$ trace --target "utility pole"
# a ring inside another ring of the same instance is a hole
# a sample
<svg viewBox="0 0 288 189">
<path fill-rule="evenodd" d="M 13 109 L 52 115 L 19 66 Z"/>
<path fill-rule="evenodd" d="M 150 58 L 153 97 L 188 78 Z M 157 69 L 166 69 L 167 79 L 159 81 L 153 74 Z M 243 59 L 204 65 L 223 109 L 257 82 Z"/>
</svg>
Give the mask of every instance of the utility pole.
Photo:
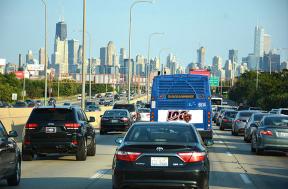
<svg viewBox="0 0 288 189">
<path fill-rule="evenodd" d="M 84 111 L 85 107 L 85 86 L 86 82 L 85 65 L 85 39 L 86 35 L 85 37 L 86 31 L 86 0 L 83 0 L 83 24 L 82 41 L 83 48 L 82 53 L 82 94 L 81 103 L 81 107 Z"/>
</svg>

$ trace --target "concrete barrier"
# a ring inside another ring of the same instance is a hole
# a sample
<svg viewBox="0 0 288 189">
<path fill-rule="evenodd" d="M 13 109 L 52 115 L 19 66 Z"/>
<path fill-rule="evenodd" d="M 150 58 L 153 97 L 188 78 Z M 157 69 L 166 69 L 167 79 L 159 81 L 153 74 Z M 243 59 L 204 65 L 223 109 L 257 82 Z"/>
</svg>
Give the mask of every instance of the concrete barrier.
<svg viewBox="0 0 288 189">
<path fill-rule="evenodd" d="M 22 139 L 22 135 L 24 126 L 26 123 L 30 115 L 33 108 L 0 108 L 0 119 L 8 132 L 12 130 L 18 131 L 17 132 L 19 136 L 15 139 L 20 142 Z M 95 117 L 96 122 L 92 123 L 92 124 L 95 128 L 99 128 L 100 126 L 100 115 L 104 115 L 102 114 L 107 110 L 112 109 L 112 106 L 101 106 L 101 111 L 97 112 L 85 112 L 89 120 L 90 115 L 91 116 Z M 135 103 L 138 100 L 144 100 L 146 96 L 142 96 L 142 97 L 132 100 L 131 103 Z"/>
</svg>

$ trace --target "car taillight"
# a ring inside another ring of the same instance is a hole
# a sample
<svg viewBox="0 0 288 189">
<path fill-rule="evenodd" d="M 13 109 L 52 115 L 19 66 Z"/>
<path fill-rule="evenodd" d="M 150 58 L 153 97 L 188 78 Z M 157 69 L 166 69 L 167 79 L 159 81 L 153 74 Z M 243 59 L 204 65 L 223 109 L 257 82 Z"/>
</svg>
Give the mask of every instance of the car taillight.
<svg viewBox="0 0 288 189">
<path fill-rule="evenodd" d="M 263 130 L 259 132 L 261 133 L 260 134 L 268 136 L 273 136 L 273 135 L 272 131 L 268 130 L 267 131 Z"/>
<path fill-rule="evenodd" d="M 124 122 L 128 122 L 130 120 L 127 118 L 121 118 L 120 120 Z"/>
<path fill-rule="evenodd" d="M 237 119 L 238 120 L 234 120 L 234 122 L 241 122 L 241 120 Z"/>
<path fill-rule="evenodd" d="M 25 138 L 24 139 L 24 144 L 26 145 L 30 145 L 31 143 L 31 141 L 29 139 Z"/>
<path fill-rule="evenodd" d="M 36 123 L 27 123 L 25 126 L 26 129 L 34 129 L 38 127 L 40 125 Z"/>
<path fill-rule="evenodd" d="M 223 122 L 228 122 L 230 120 L 226 119 L 223 119 Z"/>
<path fill-rule="evenodd" d="M 183 152 L 181 153 L 177 153 L 182 160 L 182 161 L 186 163 L 199 162 L 205 160 L 206 154 L 205 152 Z"/>
<path fill-rule="evenodd" d="M 78 123 L 65 123 L 64 126 L 68 129 L 78 129 L 80 126 L 80 124 Z"/>
<path fill-rule="evenodd" d="M 132 162 L 137 160 L 138 158 L 141 154 L 142 153 L 136 152 L 131 152 L 121 151 L 117 151 L 116 154 L 116 158 L 117 160 L 128 161 Z"/>
</svg>

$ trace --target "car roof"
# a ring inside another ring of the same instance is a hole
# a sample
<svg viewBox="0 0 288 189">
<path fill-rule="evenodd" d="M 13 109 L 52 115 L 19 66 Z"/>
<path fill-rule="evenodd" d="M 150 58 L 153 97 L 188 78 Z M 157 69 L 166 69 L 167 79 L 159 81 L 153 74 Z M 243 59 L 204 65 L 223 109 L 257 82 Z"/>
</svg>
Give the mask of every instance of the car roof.
<svg viewBox="0 0 288 189">
<path fill-rule="evenodd" d="M 185 123 L 169 122 L 136 122 L 138 123 L 134 123 L 133 126 L 133 127 L 142 126 L 172 126 L 170 125 L 177 126 L 185 126 L 183 127 L 191 126 L 191 124 Z"/>
<path fill-rule="evenodd" d="M 107 110 L 104 112 L 109 111 L 116 111 L 114 112 L 118 111 L 121 112 L 119 111 L 123 111 L 127 112 L 125 111 L 130 112 L 126 109 L 110 109 L 112 110 Z"/>
<path fill-rule="evenodd" d="M 80 107 L 76 105 L 72 105 L 68 106 L 60 105 L 62 106 L 42 106 L 35 108 L 38 109 L 46 109 L 50 108 L 61 109 L 72 109 L 70 108 L 80 109 Z"/>
<path fill-rule="evenodd" d="M 284 118 L 288 117 L 288 115 L 278 114 L 269 114 L 263 117 L 265 118 L 270 117 L 268 118 L 273 117 L 286 117 Z"/>
</svg>

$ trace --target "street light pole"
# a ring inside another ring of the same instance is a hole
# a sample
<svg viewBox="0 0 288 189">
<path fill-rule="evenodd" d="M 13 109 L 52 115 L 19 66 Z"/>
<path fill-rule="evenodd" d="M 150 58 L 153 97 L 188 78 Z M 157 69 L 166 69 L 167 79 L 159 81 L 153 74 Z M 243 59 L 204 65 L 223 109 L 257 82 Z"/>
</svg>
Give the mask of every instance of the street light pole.
<svg viewBox="0 0 288 189">
<path fill-rule="evenodd" d="M 82 95 L 81 102 L 81 107 L 84 111 L 85 107 L 85 85 L 86 81 L 85 68 L 85 39 L 86 35 L 85 37 L 86 29 L 86 0 L 83 0 L 83 24 L 82 41 L 83 48 L 82 51 L 82 93 L 81 97 Z"/>
<path fill-rule="evenodd" d="M 156 35 L 164 35 L 164 33 L 154 32 L 155 33 L 151 33 L 149 36 L 148 45 L 148 58 L 147 56 L 148 61 L 147 78 L 146 84 L 147 98 L 147 104 L 149 101 L 149 93 L 150 77 L 150 72 L 151 68 L 150 61 L 150 46 L 152 37 Z"/>
<path fill-rule="evenodd" d="M 128 58 L 128 103 L 130 103 L 130 97 L 131 91 L 130 87 L 131 83 L 130 79 L 131 77 L 131 72 L 130 74 L 131 70 L 131 40 L 132 42 L 131 35 L 132 19 L 132 10 L 135 5 L 139 3 L 153 3 L 153 1 L 147 0 L 136 0 L 138 1 L 134 1 L 131 5 L 130 7 L 129 22 L 129 46 L 128 55 L 129 53 Z"/>
<path fill-rule="evenodd" d="M 48 67 L 47 63 L 48 65 L 47 60 L 47 5 L 45 0 L 42 0 L 42 2 L 45 8 L 45 60 L 44 58 L 45 62 L 44 70 L 45 74 L 45 88 L 44 92 L 45 90 L 44 101 L 44 106 L 48 105 L 47 104 L 47 87 L 48 83 L 47 79 L 48 81 L 47 74 L 47 67 Z"/>
</svg>

